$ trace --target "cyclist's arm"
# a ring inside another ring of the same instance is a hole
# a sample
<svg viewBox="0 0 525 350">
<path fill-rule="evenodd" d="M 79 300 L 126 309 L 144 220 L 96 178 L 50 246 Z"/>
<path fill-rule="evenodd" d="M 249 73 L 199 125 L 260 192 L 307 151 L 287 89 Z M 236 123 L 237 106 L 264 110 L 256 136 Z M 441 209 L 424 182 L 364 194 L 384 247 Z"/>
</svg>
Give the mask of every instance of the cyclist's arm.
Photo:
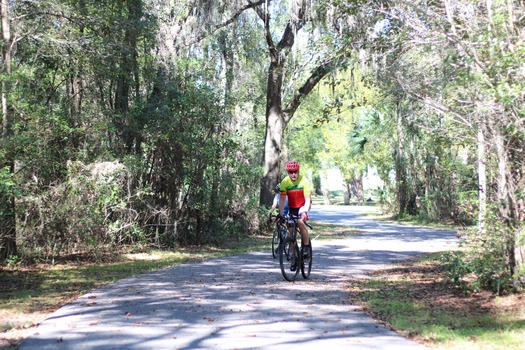
<svg viewBox="0 0 525 350">
<path fill-rule="evenodd" d="M 303 212 L 307 213 L 310 211 L 312 202 L 311 193 L 311 185 L 308 179 L 305 179 L 305 183 L 304 186 L 303 191 L 305 202 L 302 207 L 300 211 Z"/>
<path fill-rule="evenodd" d="M 312 202 L 311 198 L 311 194 L 306 194 L 304 195 L 305 199 L 305 202 L 304 207 L 306 212 L 309 212 L 311 208 L 311 204 Z"/>
</svg>

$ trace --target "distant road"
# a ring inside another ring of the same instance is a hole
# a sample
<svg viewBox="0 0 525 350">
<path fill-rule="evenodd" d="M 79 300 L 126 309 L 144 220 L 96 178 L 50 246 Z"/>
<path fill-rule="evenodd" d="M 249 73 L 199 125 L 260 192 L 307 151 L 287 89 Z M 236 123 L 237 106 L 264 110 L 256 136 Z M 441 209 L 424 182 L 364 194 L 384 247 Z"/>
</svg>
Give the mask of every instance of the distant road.
<svg viewBox="0 0 525 350">
<path fill-rule="evenodd" d="M 426 349 L 421 345 L 415 343 L 376 323 L 356 306 L 350 304 L 345 290 L 348 277 L 364 274 L 409 256 L 452 248 L 456 243 L 455 232 L 398 225 L 374 221 L 360 214 L 371 208 L 346 206 L 316 206 L 311 214 L 313 220 L 351 226 L 364 231 L 356 237 L 331 241 L 313 241 L 314 263 L 310 280 L 300 279 L 294 283 L 284 281 L 280 273 L 278 261 L 272 257 L 271 252 L 259 252 L 182 265 L 126 279 L 87 294 L 58 310 L 38 327 L 34 335 L 21 344 L 20 350 L 37 349 L 127 349 L 313 349 L 317 350 L 352 349 Z"/>
</svg>

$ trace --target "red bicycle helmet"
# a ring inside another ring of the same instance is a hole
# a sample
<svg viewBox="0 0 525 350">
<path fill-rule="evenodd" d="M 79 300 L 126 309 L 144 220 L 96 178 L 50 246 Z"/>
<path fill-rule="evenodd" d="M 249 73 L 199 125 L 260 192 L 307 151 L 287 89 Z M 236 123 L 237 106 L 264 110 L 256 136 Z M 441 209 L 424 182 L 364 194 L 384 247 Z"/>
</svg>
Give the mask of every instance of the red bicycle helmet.
<svg viewBox="0 0 525 350">
<path fill-rule="evenodd" d="M 298 171 L 300 167 L 300 166 L 299 162 L 292 160 L 293 161 L 289 161 L 286 166 L 286 171 Z"/>
</svg>

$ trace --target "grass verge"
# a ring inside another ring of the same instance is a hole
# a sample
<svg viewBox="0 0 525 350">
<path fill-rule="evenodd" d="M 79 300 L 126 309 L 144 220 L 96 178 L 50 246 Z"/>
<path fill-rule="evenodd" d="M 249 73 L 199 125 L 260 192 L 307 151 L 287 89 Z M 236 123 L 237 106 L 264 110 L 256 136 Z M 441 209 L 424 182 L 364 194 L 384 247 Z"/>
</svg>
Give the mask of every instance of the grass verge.
<svg viewBox="0 0 525 350">
<path fill-rule="evenodd" d="M 178 248 L 172 252 L 153 249 L 142 249 L 137 252 L 135 247 L 105 256 L 100 256 L 95 260 L 81 256 L 69 257 L 60 260 L 54 265 L 47 264 L 17 265 L 6 267 L 0 266 L 0 349 L 15 349 L 33 330 L 36 325 L 51 315 L 55 310 L 92 290 L 124 278 L 176 265 L 238 254 L 250 251 L 271 250 L 271 230 L 260 235 L 246 236 L 240 241 L 223 242 L 223 248 L 206 246 Z M 349 237 L 357 232 L 348 227 L 312 222 L 314 229 L 311 233 L 313 239 L 332 239 Z"/>
<path fill-rule="evenodd" d="M 525 339 L 525 295 L 512 295 L 498 296 L 488 292 L 481 292 L 468 294 L 445 281 L 445 271 L 440 259 L 440 254 L 433 254 L 403 262 L 396 266 L 375 272 L 364 279 L 352 279 L 349 288 L 351 302 L 361 305 L 365 311 L 384 324 L 399 333 L 416 341 L 436 349 L 503 349 L 512 350 L 524 349 Z"/>
</svg>

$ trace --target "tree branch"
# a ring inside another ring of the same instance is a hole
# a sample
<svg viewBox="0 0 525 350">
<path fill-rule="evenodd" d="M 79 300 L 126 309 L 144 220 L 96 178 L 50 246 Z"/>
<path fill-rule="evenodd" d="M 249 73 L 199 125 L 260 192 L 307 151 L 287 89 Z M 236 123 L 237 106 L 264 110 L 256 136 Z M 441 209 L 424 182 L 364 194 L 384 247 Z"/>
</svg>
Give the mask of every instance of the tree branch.
<svg viewBox="0 0 525 350">
<path fill-rule="evenodd" d="M 201 34 L 191 41 L 184 44 L 187 46 L 197 43 L 204 39 L 209 35 L 211 35 L 234 22 L 239 16 L 247 10 L 252 9 L 256 9 L 257 12 L 257 7 L 264 3 L 268 3 L 273 0 L 259 0 L 255 2 L 248 0 L 248 4 L 244 6 L 239 9 L 227 20 L 215 26 L 211 31 Z"/>
<path fill-rule="evenodd" d="M 406 93 L 420 101 L 427 106 L 439 112 L 444 113 L 448 113 L 454 117 L 456 122 L 471 128 L 473 127 L 472 123 L 460 114 L 453 111 L 449 108 L 432 99 L 426 98 L 408 89 L 403 88 Z M 402 85 L 401 81 L 399 85 Z"/>
<path fill-rule="evenodd" d="M 299 89 L 289 102 L 287 106 L 283 111 L 285 114 L 285 121 L 287 124 L 301 103 L 303 98 L 308 95 L 319 82 L 322 79 L 335 68 L 340 61 L 346 58 L 346 54 L 331 58 L 315 68 L 311 75 Z"/>
<path fill-rule="evenodd" d="M 284 49 L 291 48 L 294 44 L 297 32 L 302 28 L 304 24 L 305 10 L 305 0 L 303 0 L 300 4 L 293 9 L 288 22 L 278 45 L 278 51 L 280 52 Z"/>
<path fill-rule="evenodd" d="M 276 59 L 278 55 L 276 50 L 275 45 L 271 36 L 270 27 L 270 18 L 268 10 L 268 6 L 271 1 L 272 0 L 268 0 L 266 4 L 266 11 L 262 11 L 258 6 L 253 8 L 254 9 L 259 17 L 264 23 L 264 31 L 265 37 L 272 59 Z M 249 0 L 248 1 L 251 3 Z"/>
</svg>

